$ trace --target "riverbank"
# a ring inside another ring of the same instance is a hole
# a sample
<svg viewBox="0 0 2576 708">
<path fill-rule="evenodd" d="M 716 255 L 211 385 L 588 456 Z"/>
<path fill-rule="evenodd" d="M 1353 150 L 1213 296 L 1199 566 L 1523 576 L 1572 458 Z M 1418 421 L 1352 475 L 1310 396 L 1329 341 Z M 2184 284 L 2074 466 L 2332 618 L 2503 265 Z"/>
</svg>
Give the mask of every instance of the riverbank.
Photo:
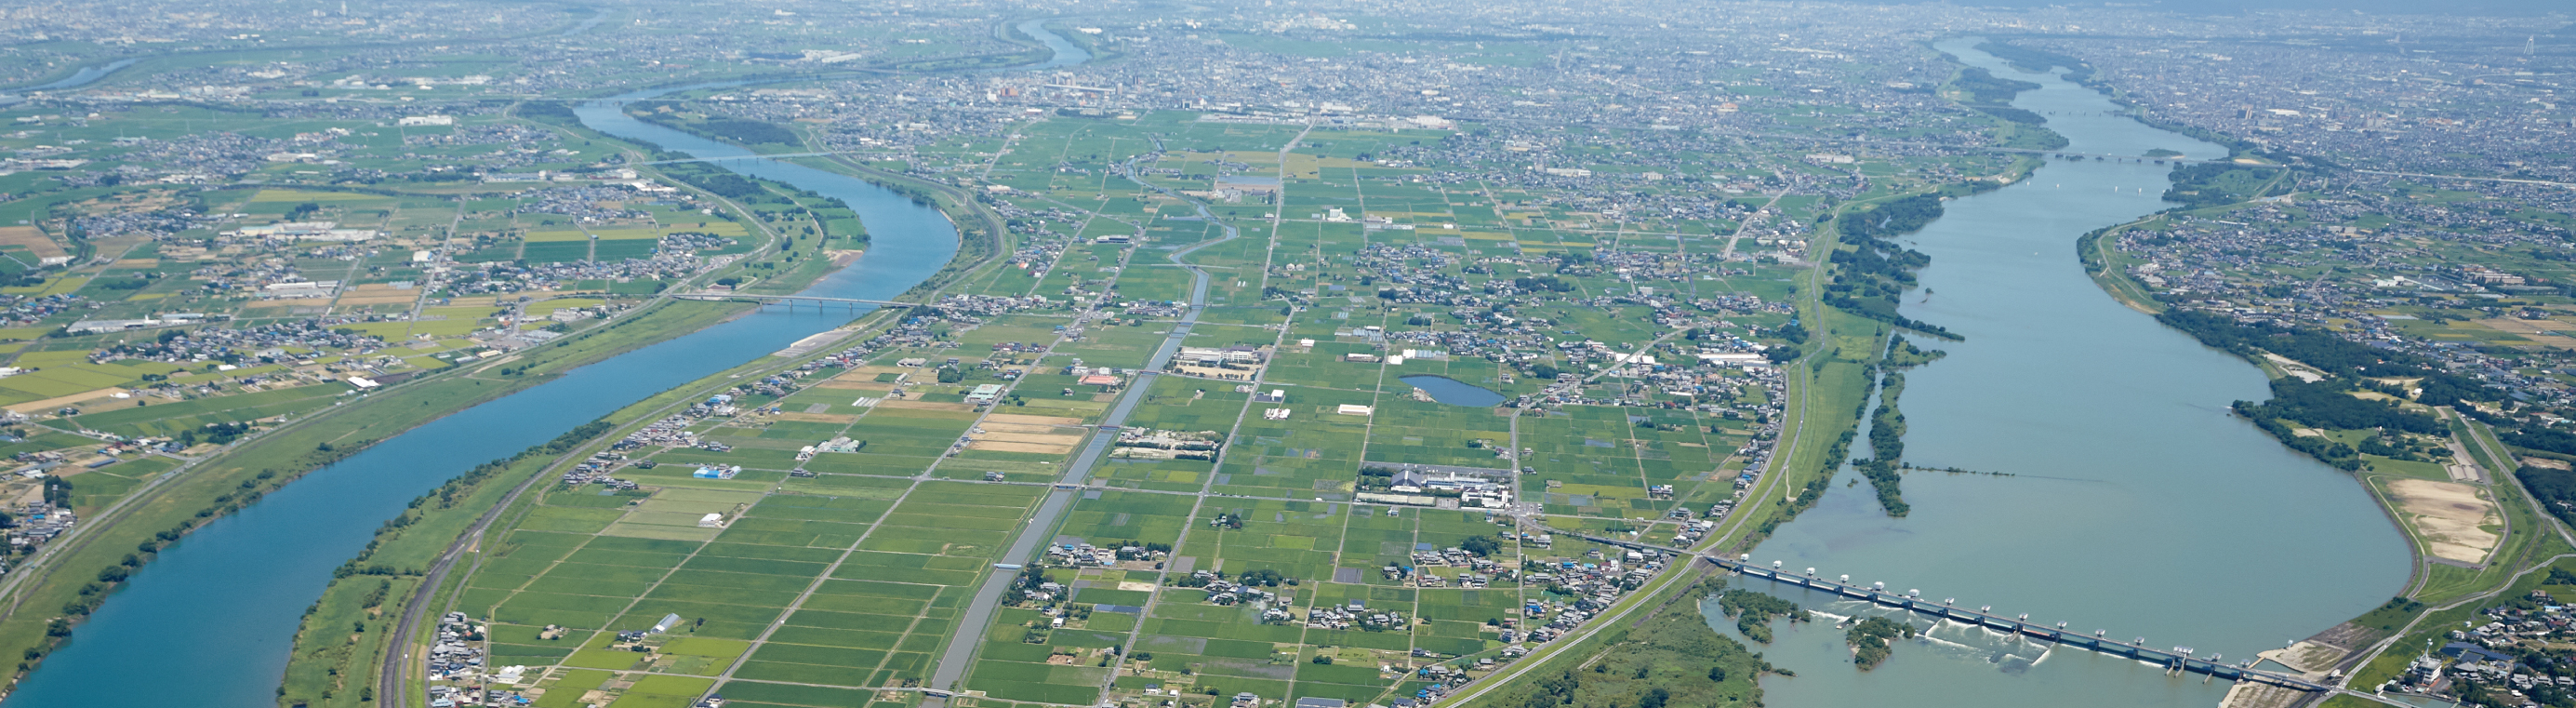
<svg viewBox="0 0 2576 708">
<path fill-rule="evenodd" d="M 138 504 L 133 513 L 94 520 L 83 553 L 61 556 L 56 568 L 115 565 L 138 575 L 154 554 L 142 553 L 129 563 L 118 555 L 151 539 L 164 545 L 190 529 L 222 520 L 268 492 L 283 488 L 290 469 L 296 474 L 319 469 L 412 428 L 443 421 L 447 416 L 553 381 L 572 370 L 731 322 L 754 309 L 748 305 L 677 302 L 665 299 L 604 326 L 457 375 L 424 377 L 299 422 L 298 435 L 266 435 L 227 454 L 210 475 L 202 470 L 156 492 L 151 504 Z M 700 282 L 727 273 L 745 273 L 755 268 L 784 270 L 767 281 L 781 286 L 825 276 L 829 268 L 774 268 L 781 261 L 828 263 L 823 244 L 808 239 L 778 250 L 779 236 L 740 205 L 717 195 L 689 188 L 729 209 L 763 236 L 751 251 L 758 255 L 697 277 Z M 69 626 L 24 613 L 0 626 L 0 646 L 43 650 L 63 641 Z M 108 587 L 88 588 L 85 569 L 79 577 L 64 575 L 26 591 L 36 607 L 50 607 L 84 597 L 105 597 Z M 306 455 L 319 446 L 338 452 L 326 459 Z M 259 475 L 260 485 L 241 487 L 244 475 Z M 203 507 L 206 499 L 217 499 L 217 507 Z M 30 660 L 20 676 L 37 664 Z"/>
<path fill-rule="evenodd" d="M 583 336 L 568 338 L 513 359 L 403 383 L 289 424 L 200 463 L 195 469 L 138 499 L 128 511 L 113 517 L 91 520 L 76 549 L 57 553 L 41 582 L 18 589 L 6 618 L 0 620 L 0 650 L 24 656 L 10 689 L 41 663 L 43 657 L 71 637 L 77 624 L 114 595 L 117 583 L 105 583 L 89 593 L 89 568 L 124 568 L 128 576 L 198 529 L 252 505 L 266 494 L 404 431 L 549 381 L 566 371 L 716 323 L 747 307 L 717 304 L 668 302 Z M 499 373 L 505 362 L 513 373 Z"/>
<path fill-rule="evenodd" d="M 2383 602 L 2404 577 L 2402 538 L 2375 525 L 2376 507 L 2345 475 L 2289 453 L 2218 407 L 2263 391 L 2260 373 L 2231 357 L 2222 357 L 2108 299 L 2067 252 L 2078 236 L 2160 211 L 2170 170 L 2147 161 L 2048 160 L 2043 168 L 2000 189 L 1946 203 L 1946 214 L 1919 233 L 1894 239 L 1931 257 L 1900 313 L 1961 334 L 1940 363 L 1905 373 L 1903 457 L 1912 466 L 2000 472 L 1992 475 L 1905 475 L 1906 519 L 1890 520 L 1869 485 L 1830 484 L 1834 492 L 1771 536 L 1754 558 L 1887 585 L 2031 617 L 2150 637 L 2231 657 L 2333 624 Z M 1889 661 L 1858 675 L 1846 632 L 1785 628 L 1765 656 L 1814 679 L 1766 682 L 1764 700 L 1774 706 L 1904 705 L 2206 705 L 2219 689 L 2136 670 L 2134 662 L 1938 625 L 1928 638 L 1898 642 Z M 2137 156 L 2159 149 L 2213 157 L 2224 149 L 2149 128 L 2104 109 L 2101 96 L 2053 76 L 2020 73 L 1956 41 L 1938 47 L 1998 77 L 2037 85 L 2014 96 L 2009 106 L 2041 116 L 2080 153 Z M 2260 558 L 2208 553 L 2187 538 L 2262 537 L 2297 553 Z M 1927 623 L 1783 586 L 1763 588 L 1825 613 Z"/>
<path fill-rule="evenodd" d="M 346 405 L 335 406 L 195 463 L 173 482 L 146 489 L 117 512 L 90 519 L 73 548 L 54 551 L 43 565 L 17 569 L 42 575 L 15 588 L 6 616 L 0 616 L 0 651 L 15 650 L 23 657 L 9 691 L 119 588 L 121 578 L 140 571 L 163 548 L 208 523 L 227 517 L 305 474 L 358 453 L 378 442 L 461 411 L 550 381 L 571 370 L 726 322 L 754 310 L 747 305 L 686 302 L 660 298 L 611 322 L 502 360 L 402 382 Z M 738 202 L 679 181 L 685 188 L 729 210 L 736 221 L 752 225 L 760 238 L 749 257 L 692 277 L 678 288 L 685 290 L 720 277 L 774 268 L 778 262 L 830 263 L 822 244 L 777 249 L 781 237 Z M 832 268 L 793 268 L 768 280 L 773 286 L 800 288 L 828 274 Z M 96 583 L 77 568 L 103 567 Z M 60 606 L 62 613 L 29 614 L 28 609 Z"/>
<path fill-rule="evenodd" d="M 420 678 L 409 673 L 426 643 L 408 638 L 434 636 L 437 616 L 456 604 L 464 580 L 486 555 L 478 536 L 487 523 L 512 524 L 533 504 L 521 494 L 639 427 L 747 379 L 757 380 L 839 352 L 836 346 L 789 357 L 765 357 L 691 381 L 624 408 L 601 419 L 613 429 L 587 444 L 544 459 L 525 459 L 479 481 L 469 490 L 456 491 L 473 500 L 402 518 L 411 519 L 350 563 L 385 568 L 382 574 L 344 574 L 333 581 L 301 623 L 280 696 L 283 703 L 319 706 L 377 706 L 377 693 L 401 692 L 383 699 L 397 706 L 420 691 Z M 947 289 L 998 263 L 1008 249 L 998 214 L 960 189 L 835 160 L 812 167 L 846 167 L 832 172 L 856 175 L 917 204 L 929 204 L 959 235 L 959 249 L 938 268 L 895 299 L 932 303 Z M 860 333 L 844 340 L 860 340 L 896 325 L 904 312 L 880 309 L 843 328 Z M 762 291 L 793 292 L 804 287 L 791 279 L 764 282 Z M 818 259 L 790 271 L 790 275 L 822 275 Z M 497 513 L 486 512 L 507 499 L 513 504 Z M 469 572 L 447 573 L 454 564 L 463 564 Z M 377 630 L 342 633 L 341 627 Z M 957 212 L 972 216 L 960 222 Z"/>
<path fill-rule="evenodd" d="M 560 474 L 566 466 L 601 451 L 641 427 L 742 382 L 785 372 L 838 351 L 830 348 L 794 357 L 763 357 L 669 389 L 601 417 L 597 434 L 545 454 L 512 458 L 504 469 L 473 479 L 472 484 L 426 493 L 407 511 L 378 532 L 366 551 L 348 561 L 300 622 L 293 653 L 285 671 L 279 702 L 286 705 L 339 706 L 398 705 L 420 689 L 419 677 L 391 668 L 409 667 L 430 643 L 406 638 L 435 636 L 437 616 L 453 606 L 466 573 L 442 573 L 441 562 L 476 567 L 491 553 L 507 554 L 506 546 L 485 547 L 479 534 L 487 523 L 512 524 L 531 506 L 514 498 Z M 901 317 L 898 311 L 878 310 L 844 328 L 859 333 L 883 331 Z M 411 693 L 378 699 L 379 687 L 405 686 Z M 423 587 L 424 581 L 439 581 L 435 587 Z"/>
</svg>

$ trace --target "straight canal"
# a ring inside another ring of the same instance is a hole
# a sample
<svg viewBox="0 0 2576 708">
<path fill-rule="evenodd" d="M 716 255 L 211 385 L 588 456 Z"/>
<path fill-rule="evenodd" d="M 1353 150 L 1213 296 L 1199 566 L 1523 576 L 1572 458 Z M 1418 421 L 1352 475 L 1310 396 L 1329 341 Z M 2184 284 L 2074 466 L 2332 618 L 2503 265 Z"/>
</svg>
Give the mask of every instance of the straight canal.
<svg viewBox="0 0 2576 708">
<path fill-rule="evenodd" d="M 1883 514 L 1869 485 L 1845 469 L 1821 502 L 1752 552 L 1753 561 L 1903 589 L 2053 624 L 2089 635 L 2097 628 L 2122 641 L 2143 635 L 2152 648 L 2186 645 L 2236 661 L 2315 633 L 2384 603 L 2405 581 L 2410 560 L 2404 540 L 2352 477 L 2292 452 L 2226 409 L 2233 400 L 2269 397 L 2261 371 L 2115 302 L 2086 276 L 2073 248 L 2080 234 L 2163 210 L 2170 166 L 2138 161 L 2053 160 L 2018 185 L 1948 203 L 1945 217 L 1902 241 L 1932 257 L 1902 314 L 1963 334 L 1965 342 L 1917 341 L 1951 354 L 1906 375 L 1907 460 L 1916 465 L 2009 473 L 2016 477 L 1911 473 L 1902 482 L 1912 514 L 1897 520 Z M 1787 708 L 1850 706 L 2212 706 L 2228 688 L 2198 675 L 2172 676 L 2139 662 L 1911 616 L 1927 638 L 1899 642 L 1890 661 L 1859 673 L 1833 620 L 1781 626 L 1773 645 L 1752 647 L 1799 676 L 1765 680 L 1766 703 Z M 1962 38 L 1935 47 L 1998 76 L 2041 84 L 2011 104 L 2040 114 L 2081 153 L 2139 155 L 2160 147 L 2201 159 L 2224 158 L 2224 148 L 2137 123 L 2101 94 L 2052 75 L 2019 72 Z M 1827 615 L 1907 615 L 1822 593 L 1740 577 L 1735 586 L 1772 592 Z M 1703 608 L 1720 632 L 1736 635 L 1711 602 Z"/>
<path fill-rule="evenodd" d="M 651 395 L 779 350 L 803 337 L 846 323 L 851 313 L 769 309 L 572 371 L 559 379 L 431 422 L 286 486 L 245 510 L 206 525 L 147 564 L 1 705 L 7 708 L 157 708 L 180 705 L 261 708 L 272 707 L 301 614 L 322 593 L 335 567 L 361 551 L 379 524 L 403 511 L 410 500 L 478 464 L 515 453 Z M 576 111 L 587 128 L 702 158 L 717 158 L 723 168 L 841 199 L 857 211 L 873 239 L 862 259 L 801 291 L 808 296 L 890 300 L 942 269 L 959 250 L 957 231 L 941 212 L 854 177 L 753 157 L 748 150 L 634 120 L 619 108 L 626 103 L 679 91 L 734 85 L 710 84 L 635 92 L 585 104 Z M 1041 68 L 1079 63 L 1089 56 L 1033 21 L 1018 27 L 1056 52 Z"/>
</svg>

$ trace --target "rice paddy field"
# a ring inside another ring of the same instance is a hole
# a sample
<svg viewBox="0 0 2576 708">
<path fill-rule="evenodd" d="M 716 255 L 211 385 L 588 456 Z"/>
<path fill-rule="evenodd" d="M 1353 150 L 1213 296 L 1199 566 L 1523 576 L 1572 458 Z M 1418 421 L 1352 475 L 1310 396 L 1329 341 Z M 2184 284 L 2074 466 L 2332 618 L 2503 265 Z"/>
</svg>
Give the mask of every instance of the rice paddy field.
<svg viewBox="0 0 2576 708">
<path fill-rule="evenodd" d="M 979 295 L 1101 298 L 1103 318 L 1078 320 L 1059 306 L 926 323 L 921 340 L 732 401 L 743 412 L 691 420 L 692 444 L 636 449 L 615 474 L 640 488 L 554 487 L 483 552 L 455 608 L 493 623 L 492 664 L 531 666 L 546 707 L 655 705 L 645 679 L 667 690 L 703 685 L 740 707 L 825 708 L 910 705 L 923 688 L 964 691 L 964 704 L 1090 706 L 1148 696 L 1202 706 L 1237 693 L 1387 703 L 1426 687 L 1421 668 L 1499 659 L 1526 604 L 1569 600 L 1546 587 L 1417 558 L 1491 540 L 1488 558 L 1507 568 L 1596 560 L 1605 549 L 1580 540 L 1525 537 L 1486 509 L 1361 503 L 1362 469 L 1431 465 L 1502 478 L 1548 525 L 1669 538 L 1674 507 L 1728 499 L 1757 439 L 1755 418 L 1691 410 L 1691 399 L 1611 376 L 1581 387 L 1586 396 L 1630 404 L 1513 408 L 1443 404 L 1401 379 L 1431 374 L 1512 397 L 1541 391 L 1528 368 L 1477 355 L 1422 354 L 1398 363 L 1363 358 L 1434 346 L 1389 340 L 1392 331 L 1461 331 L 1469 322 L 1448 306 L 1387 300 L 1362 259 L 1436 265 L 1471 289 L 1539 275 L 1562 279 L 1557 292 L 1514 307 L 1558 341 L 1591 341 L 1625 352 L 1672 334 L 1646 305 L 1574 303 L 1633 283 L 1598 269 L 1553 274 L 1524 259 L 1608 248 L 1686 256 L 1724 249 L 1726 222 L 1624 223 L 1543 205 L 1547 194 L 1412 180 L 1420 172 L 1353 158 L 1431 136 L 1421 131 L 1311 131 L 1284 163 L 1277 152 L 1301 127 L 1213 123 L 1157 113 L 1119 120 L 1043 120 L 1022 125 L 1012 146 L 957 144 L 961 157 L 990 149 L 995 198 L 1044 217 L 1015 222 L 1013 242 L 1042 255 L 976 273 L 957 287 Z M 1063 164 L 1103 165 L 1153 150 L 1152 134 L 1167 148 L 1152 179 L 1178 190 L 1202 190 L 1227 175 L 1284 174 L 1286 190 L 1274 203 L 1209 202 L 1208 212 L 1242 230 L 1234 241 L 1189 203 Z M 1209 273 L 1205 312 L 1178 342 L 1193 347 L 1252 346 L 1264 357 L 1256 382 L 1183 371 L 1140 377 L 1179 325 L 1171 302 L 1191 299 L 1193 276 L 1170 255 L 1197 245 L 1182 260 Z M 1796 266 L 1754 264 L 1676 280 L 1707 293 L 1786 299 Z M 1108 425 L 1214 439 L 1222 455 L 1083 454 L 1113 448 Z M 1218 604 L 1186 582 L 1196 573 L 1276 577 L 1262 603 Z M 1024 532 L 1047 547 L 1137 550 L 1116 563 L 1033 562 L 1008 550 Z M 1739 370 L 1709 373 L 1706 387 L 1726 402 L 1767 404 L 1763 387 Z M 1313 626 L 1302 618 L 1355 605 L 1403 619 L 1374 628 Z M 514 248 L 611 242 L 596 225 L 580 232 L 528 230 Z M 1736 313 L 1731 328 L 1749 338 L 1788 319 L 1770 311 Z M 1015 585 L 989 622 L 963 623 L 978 596 Z M 1384 216 L 1413 228 L 1371 228 L 1326 214 Z M 617 639 L 674 615 L 679 625 L 636 643 Z M 1601 371 L 1581 356 L 1545 358 L 1579 376 Z M 962 681 L 931 685 L 960 646 Z M 984 384 L 1002 388 L 990 406 L 966 398 Z M 1105 368 L 1119 384 L 1083 385 L 1082 376 Z M 700 477 L 700 467 L 741 468 L 727 480 Z M 849 451 L 813 451 L 844 438 Z"/>
</svg>

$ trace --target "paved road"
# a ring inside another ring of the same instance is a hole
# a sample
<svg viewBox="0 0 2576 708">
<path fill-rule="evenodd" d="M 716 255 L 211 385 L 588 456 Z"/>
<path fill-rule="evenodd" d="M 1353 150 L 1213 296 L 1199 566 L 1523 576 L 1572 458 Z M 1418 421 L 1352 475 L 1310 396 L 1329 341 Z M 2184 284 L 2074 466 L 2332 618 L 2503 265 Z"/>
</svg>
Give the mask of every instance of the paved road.
<svg viewBox="0 0 2576 708">
<path fill-rule="evenodd" d="M 1076 491 L 1062 486 L 1081 486 L 1115 439 L 1104 430 L 1121 425 L 1150 388 L 1157 372 L 1168 364 L 1206 308 L 1212 277 L 1204 268 L 1180 260 L 1192 252 L 1241 238 L 1238 228 L 1215 219 L 1203 204 L 1197 206 L 1197 215 L 1223 227 L 1224 237 L 1171 252 L 1166 259 L 1191 271 L 1194 281 L 1188 308 L 1150 359 L 1142 372 L 1101 420 L 1102 431 L 1067 468 L 1058 489 L 1052 491 L 1010 544 L 999 562 L 1023 565 L 1032 561 L 1037 547 L 1052 537 L 1063 512 L 1071 506 Z M 1017 571 L 995 568 L 972 597 L 927 685 L 955 691 L 967 671 L 1004 593 Z M 1303 139 L 1305 131 L 1282 147 L 1283 154 Z M 1145 187 L 1160 192 L 1169 191 L 1140 181 Z"/>
<path fill-rule="evenodd" d="M 1059 484 L 1081 486 L 1116 437 L 1106 430 L 1121 425 L 1150 389 L 1158 371 L 1168 363 L 1204 310 L 1211 276 L 1203 270 L 1186 264 L 1195 279 L 1191 304 L 1140 374 L 1101 420 L 1101 431 L 1067 469 Z M 1004 593 L 1018 571 L 995 568 L 974 593 L 927 685 L 952 690 L 965 675 Z M 1064 511 L 1071 506 L 1075 490 L 1059 488 L 1048 495 L 1000 557 L 1003 564 L 1030 563 L 1038 546 L 1050 539 Z M 1192 251 L 1236 239 L 1240 235 L 1234 227 L 1226 226 L 1226 237 L 1174 252 L 1167 257 L 1175 262 Z"/>
</svg>

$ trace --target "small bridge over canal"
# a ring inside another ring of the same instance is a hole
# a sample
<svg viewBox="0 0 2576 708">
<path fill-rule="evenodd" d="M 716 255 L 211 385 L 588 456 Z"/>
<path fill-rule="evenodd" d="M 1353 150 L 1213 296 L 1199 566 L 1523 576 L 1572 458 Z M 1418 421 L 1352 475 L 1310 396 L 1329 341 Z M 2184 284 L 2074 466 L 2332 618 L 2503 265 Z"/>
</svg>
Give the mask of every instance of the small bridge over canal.
<svg viewBox="0 0 2576 708">
<path fill-rule="evenodd" d="M 1971 609 L 1955 605 L 1955 598 L 1935 601 L 1922 598 L 1917 591 L 1891 592 L 1882 583 L 1852 584 L 1847 575 L 1834 579 L 1818 576 L 1812 567 L 1801 573 L 1783 568 L 1777 560 L 1766 566 L 1752 563 L 1748 554 L 1733 558 L 1699 553 L 1651 544 L 1580 534 L 1570 534 L 1609 545 L 1698 557 L 1718 567 L 1737 574 L 1829 593 L 1842 597 L 1981 627 L 1998 632 L 2135 659 L 2163 666 L 2170 673 L 2198 673 L 2234 681 L 2262 683 L 2310 693 L 2335 691 L 2334 687 L 2309 681 L 2296 675 L 2252 668 L 2253 659 L 2234 664 L 2222 663 L 2219 655 L 2199 656 L 2190 648 L 2159 649 L 2147 646 L 2143 636 L 2126 642 L 2105 636 L 2106 632 L 2098 629 L 2089 634 L 2069 630 L 2066 621 L 2048 625 L 2032 621 L 2027 614 L 2011 617 L 1992 613 L 1990 606 Z"/>
</svg>

